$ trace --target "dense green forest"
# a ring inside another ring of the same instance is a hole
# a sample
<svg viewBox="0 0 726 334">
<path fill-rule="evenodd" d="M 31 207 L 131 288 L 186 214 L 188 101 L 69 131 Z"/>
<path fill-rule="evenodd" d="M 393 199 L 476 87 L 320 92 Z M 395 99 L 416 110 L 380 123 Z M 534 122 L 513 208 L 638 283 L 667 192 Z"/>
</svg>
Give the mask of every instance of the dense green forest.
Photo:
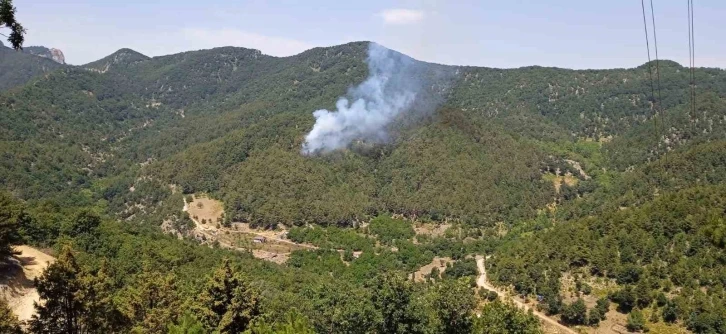
<svg viewBox="0 0 726 334">
<path fill-rule="evenodd" d="M 26 83 L 43 74 L 49 73 L 65 66 L 47 58 L 40 57 L 24 52 L 16 51 L 6 46 L 0 41 L 0 77 L 0 92 Z"/>
<path fill-rule="evenodd" d="M 324 268 L 321 272 L 299 265 L 280 266 L 254 259 L 251 254 L 206 247 L 163 234 L 153 226 L 130 224 L 106 219 L 86 209 L 27 207 L 8 194 L 0 194 L 0 236 L 4 246 L 25 241 L 41 245 L 55 245 L 58 258 L 35 283 L 44 304 L 37 306 L 38 314 L 29 322 L 29 331 L 33 333 L 285 333 L 445 333 L 507 333 L 514 330 L 524 333 L 541 333 L 536 319 L 501 301 L 490 302 L 475 315 L 478 300 L 467 280 L 451 276 L 426 283 L 413 283 L 394 267 L 387 271 L 365 270 L 366 279 L 342 280 L 329 274 L 322 263 L 312 265 Z M 5 305 L 0 304 L 0 327 L 7 332 L 20 332 L 19 325 Z M 48 225 L 58 227 L 48 234 Z"/>
<path fill-rule="evenodd" d="M 477 265 L 470 256 L 492 255 L 486 263 L 491 280 L 539 302 L 539 308 L 569 325 L 597 326 L 612 305 L 630 316 L 631 330 L 643 330 L 650 324 L 671 324 L 699 333 L 725 333 L 726 239 L 726 73 L 720 69 L 696 68 L 697 95 L 696 110 L 689 109 L 688 70 L 672 61 L 660 61 L 662 101 L 651 98 L 647 64 L 633 69 L 581 70 L 535 67 L 508 69 L 444 66 L 419 62 L 424 71 L 447 72 L 430 86 L 448 88 L 429 92 L 441 99 L 435 112 L 403 114 L 385 143 L 355 142 L 345 150 L 310 157 L 299 154 L 304 137 L 314 124 L 313 110 L 333 107 L 337 98 L 367 77 L 366 42 L 355 42 L 277 59 L 252 49 L 225 47 L 150 58 L 127 48 L 87 65 L 72 67 L 2 47 L 0 109 L 0 182 L 5 222 L 13 221 L 3 244 L 24 242 L 56 249 L 61 264 L 38 284 L 41 296 L 61 293 L 51 280 L 72 277 L 72 294 L 81 296 L 74 311 L 76 329 L 104 328 L 106 332 L 223 332 L 286 333 L 539 332 L 536 319 L 471 288 Z M 291 240 L 317 246 L 317 250 L 294 251 L 284 266 L 261 262 L 248 254 L 208 247 L 162 234 L 158 226 L 169 220 L 181 232 L 192 224 L 181 208 L 184 194 L 205 193 L 224 202 L 225 224 L 242 221 L 264 229 L 287 225 Z M 417 284 L 405 278 L 438 256 L 455 260 L 443 274 Z M 42 333 L 57 322 L 50 302 L 30 328 Z M 452 226 L 441 236 L 418 235 L 411 226 L 422 223 Z M 159 291 L 158 311 L 138 299 L 150 290 Z M 236 309 L 209 309 L 215 303 L 232 303 Z M 230 300 L 220 301 L 220 289 L 228 289 Z M 588 306 L 581 300 L 593 297 L 598 304 Z M 572 278 L 575 292 L 563 286 Z"/>
</svg>

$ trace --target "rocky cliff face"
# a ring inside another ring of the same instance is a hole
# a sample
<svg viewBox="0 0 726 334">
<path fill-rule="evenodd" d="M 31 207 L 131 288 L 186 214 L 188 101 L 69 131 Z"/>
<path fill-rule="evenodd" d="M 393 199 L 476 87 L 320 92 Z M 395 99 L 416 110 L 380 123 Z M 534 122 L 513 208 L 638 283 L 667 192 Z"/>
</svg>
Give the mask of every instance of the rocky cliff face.
<svg viewBox="0 0 726 334">
<path fill-rule="evenodd" d="M 61 64 L 65 64 L 65 58 L 63 53 L 61 50 L 53 48 L 50 49 L 51 55 L 51 59 Z"/>
<path fill-rule="evenodd" d="M 23 51 L 34 55 L 51 59 L 56 62 L 61 64 L 65 64 L 65 58 L 63 53 L 61 50 L 53 48 L 48 48 L 41 46 L 30 46 L 24 48 Z"/>
</svg>

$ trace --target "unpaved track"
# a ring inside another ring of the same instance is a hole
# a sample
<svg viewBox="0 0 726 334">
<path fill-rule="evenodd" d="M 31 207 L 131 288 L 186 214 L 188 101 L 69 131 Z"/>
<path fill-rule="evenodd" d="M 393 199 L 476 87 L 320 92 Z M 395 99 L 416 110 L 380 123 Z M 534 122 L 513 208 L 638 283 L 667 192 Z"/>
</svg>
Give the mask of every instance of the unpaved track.
<svg viewBox="0 0 726 334">
<path fill-rule="evenodd" d="M 1 295 L 6 298 L 11 309 L 18 317 L 22 321 L 29 320 L 35 312 L 34 303 L 39 301 L 39 296 L 34 286 L 33 280 L 41 275 L 47 266 L 55 261 L 55 258 L 29 246 L 24 245 L 13 248 L 22 253 L 14 257 L 16 263 L 8 265 L 7 270 L 7 275 L 3 275 L 1 284 L 2 290 Z"/>
<path fill-rule="evenodd" d="M 224 229 L 223 232 L 237 233 L 248 234 L 252 234 L 252 235 L 265 237 L 268 240 L 291 245 L 305 248 L 313 250 L 318 249 L 318 247 L 313 245 L 303 244 L 297 243 L 293 241 L 288 240 L 277 237 L 270 237 L 269 234 L 264 233 L 260 233 L 252 231 L 238 231 L 230 229 Z"/>
<path fill-rule="evenodd" d="M 502 299 L 506 299 L 510 300 L 518 307 L 526 311 L 532 310 L 533 314 L 549 325 L 557 329 L 562 333 L 577 334 L 575 331 L 561 324 L 557 321 L 523 303 L 515 298 L 512 298 L 503 291 L 495 287 L 487 280 L 486 271 L 484 263 L 485 259 L 483 256 L 477 255 L 476 260 L 477 266 L 480 274 L 477 280 L 477 286 L 493 291 Z"/>
</svg>

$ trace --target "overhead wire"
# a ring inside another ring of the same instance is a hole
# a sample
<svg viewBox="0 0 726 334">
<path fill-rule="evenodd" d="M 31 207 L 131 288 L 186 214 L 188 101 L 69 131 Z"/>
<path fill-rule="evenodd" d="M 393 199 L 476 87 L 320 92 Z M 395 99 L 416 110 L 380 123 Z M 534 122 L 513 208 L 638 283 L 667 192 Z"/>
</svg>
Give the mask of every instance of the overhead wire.
<svg viewBox="0 0 726 334">
<path fill-rule="evenodd" d="M 696 105 L 695 82 L 695 41 L 694 30 L 693 7 L 693 0 L 688 0 L 688 20 L 689 54 L 689 62 L 690 84 L 690 119 L 692 126 L 692 131 L 695 127 Z"/>
<path fill-rule="evenodd" d="M 654 13 L 653 0 L 650 0 L 651 14 L 652 23 L 653 27 L 653 38 L 655 53 L 655 68 L 657 80 L 657 87 L 658 97 L 657 101 L 654 101 L 654 104 L 656 116 L 660 115 L 661 119 L 661 132 L 667 139 L 668 133 L 668 129 L 666 125 L 666 120 L 665 113 L 662 107 L 662 102 L 661 85 L 659 63 L 656 26 Z M 668 166 L 668 153 L 667 140 L 664 154 L 665 161 L 665 165 Z M 658 141 L 660 141 L 660 137 L 658 137 Z"/>
<path fill-rule="evenodd" d="M 650 47 L 648 30 L 647 26 L 646 11 L 645 7 L 644 0 L 641 0 L 642 12 L 646 43 L 647 52 L 648 60 L 647 64 L 650 84 L 651 92 L 651 97 L 650 99 L 654 113 L 653 121 L 654 123 L 654 128 L 657 141 L 658 141 L 660 137 L 658 132 L 657 119 L 657 113 L 655 97 L 655 92 L 653 76 L 651 60 L 650 51 Z"/>
</svg>

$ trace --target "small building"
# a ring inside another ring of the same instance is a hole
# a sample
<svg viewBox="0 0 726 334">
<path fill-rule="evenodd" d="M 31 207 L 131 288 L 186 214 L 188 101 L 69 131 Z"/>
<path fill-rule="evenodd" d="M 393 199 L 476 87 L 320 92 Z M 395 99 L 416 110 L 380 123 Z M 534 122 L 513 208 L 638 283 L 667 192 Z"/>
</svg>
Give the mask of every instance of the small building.
<svg viewBox="0 0 726 334">
<path fill-rule="evenodd" d="M 264 243 L 266 242 L 266 238 L 263 236 L 256 236 L 253 240 L 254 243 Z"/>
</svg>

